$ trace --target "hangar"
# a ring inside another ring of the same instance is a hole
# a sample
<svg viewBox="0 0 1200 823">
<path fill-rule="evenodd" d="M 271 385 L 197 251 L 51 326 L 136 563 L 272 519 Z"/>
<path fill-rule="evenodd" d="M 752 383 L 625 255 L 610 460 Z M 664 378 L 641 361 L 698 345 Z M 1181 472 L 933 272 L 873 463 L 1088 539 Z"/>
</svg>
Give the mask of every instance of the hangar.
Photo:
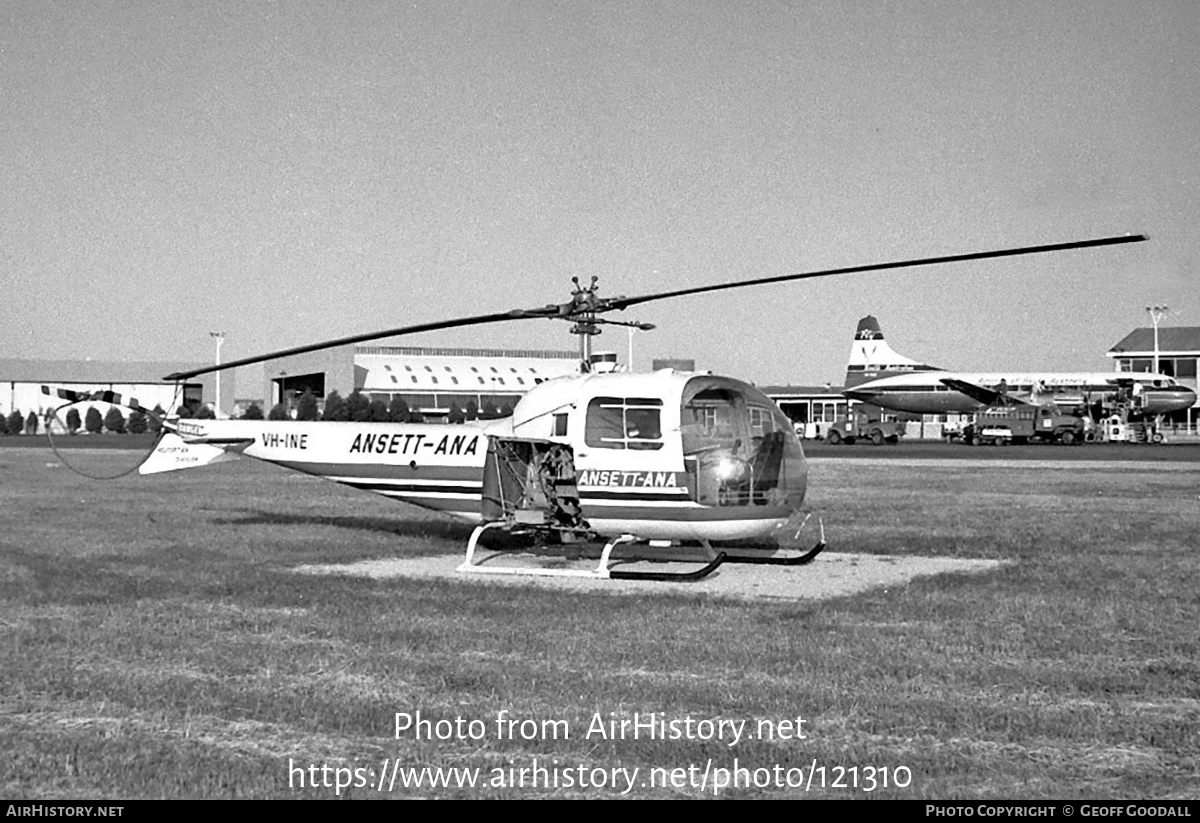
<svg viewBox="0 0 1200 823">
<path fill-rule="evenodd" d="M 0 413 L 7 414 L 17 411 L 27 414 L 33 410 L 40 417 L 63 402 L 44 394 L 41 387 L 64 388 L 82 392 L 111 391 L 136 400 L 148 410 L 158 406 L 172 414 L 181 406 L 187 406 L 193 413 L 216 396 L 216 375 L 205 375 L 183 384 L 181 392 L 175 383 L 162 381 L 162 377 L 176 365 L 157 362 L 127 362 L 88 360 L 50 360 L 0 359 Z M 222 405 L 232 408 L 233 376 L 227 373 L 222 379 L 227 389 Z M 202 368 L 205 364 L 195 364 L 187 368 Z"/>
<path fill-rule="evenodd" d="M 387 404 L 401 398 L 411 410 L 421 413 L 429 423 L 448 420 L 452 409 L 504 412 L 512 409 L 522 394 L 547 379 L 579 373 L 579 354 L 573 351 L 508 349 L 406 347 L 369 345 L 350 345 L 272 360 L 265 369 L 263 395 L 271 406 L 281 403 L 293 408 L 297 398 L 307 390 L 317 397 L 319 406 L 333 390 L 344 397 L 356 391 Z"/>
</svg>

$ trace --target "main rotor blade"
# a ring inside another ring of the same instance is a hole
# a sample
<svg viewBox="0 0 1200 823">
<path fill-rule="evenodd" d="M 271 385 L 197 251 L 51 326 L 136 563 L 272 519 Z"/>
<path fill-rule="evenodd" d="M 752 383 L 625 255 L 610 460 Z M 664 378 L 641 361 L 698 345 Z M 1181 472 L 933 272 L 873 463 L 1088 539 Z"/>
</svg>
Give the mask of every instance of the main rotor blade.
<svg viewBox="0 0 1200 823">
<path fill-rule="evenodd" d="M 682 289 L 632 297 L 620 297 L 604 301 L 607 308 L 621 309 L 652 301 L 695 294 L 844 274 L 912 267 L 1070 250 L 1145 241 L 1149 237 L 1143 234 L 1135 234 L 1063 243 L 926 258 L 894 262 L 872 264 L 730 282 Z"/>
<path fill-rule="evenodd" d="M 419 324 L 382 331 L 359 334 L 228 362 L 200 369 L 169 374 L 162 379 L 169 381 L 183 380 L 201 375 L 258 363 L 282 357 L 312 352 L 339 346 L 413 333 L 515 320 L 552 316 L 548 309 L 519 310 Z"/>
<path fill-rule="evenodd" d="M 892 269 L 1077 249 L 1145 241 L 1148 236 L 1139 234 L 1064 243 L 857 266 L 723 283 L 632 297 L 621 297 L 601 300 L 596 312 L 620 309 L 652 301 L 688 295 L 843 274 Z M 199 369 L 169 374 L 163 380 L 177 381 L 228 369 L 255 364 L 282 357 L 318 351 L 339 346 L 414 333 L 487 324 L 521 319 L 548 318 L 573 319 L 582 312 L 572 303 L 559 306 L 552 305 L 526 310 L 517 309 L 505 312 L 412 325 L 383 331 L 360 334 L 274 352 Z"/>
</svg>

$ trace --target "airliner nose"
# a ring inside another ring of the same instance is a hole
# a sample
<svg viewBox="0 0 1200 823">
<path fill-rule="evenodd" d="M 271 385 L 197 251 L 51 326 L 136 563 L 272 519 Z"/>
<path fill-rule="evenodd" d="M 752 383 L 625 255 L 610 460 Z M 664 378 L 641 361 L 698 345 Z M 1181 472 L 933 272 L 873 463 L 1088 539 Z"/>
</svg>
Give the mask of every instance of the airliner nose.
<svg viewBox="0 0 1200 823">
<path fill-rule="evenodd" d="M 876 391 L 846 388 L 841 393 L 849 399 L 861 402 L 869 403 L 880 393 Z"/>
<path fill-rule="evenodd" d="M 1197 401 L 1197 392 L 1191 388 L 1180 386 L 1175 387 L 1155 389 L 1148 393 L 1149 406 L 1153 409 L 1161 412 L 1178 411 L 1194 407 Z"/>
</svg>

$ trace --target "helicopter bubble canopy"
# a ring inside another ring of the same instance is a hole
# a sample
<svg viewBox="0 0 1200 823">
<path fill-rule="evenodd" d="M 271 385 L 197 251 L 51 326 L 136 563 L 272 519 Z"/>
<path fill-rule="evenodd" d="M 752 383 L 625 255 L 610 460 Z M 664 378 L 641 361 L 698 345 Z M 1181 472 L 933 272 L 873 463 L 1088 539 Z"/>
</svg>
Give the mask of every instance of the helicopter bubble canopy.
<svg viewBox="0 0 1200 823">
<path fill-rule="evenodd" d="M 803 451 L 789 419 L 759 389 L 731 378 L 663 370 L 652 374 L 594 374 L 548 381 L 531 390 L 516 407 L 512 419 L 514 436 L 575 444 L 574 462 L 586 485 L 643 482 L 653 473 L 674 475 L 696 504 L 728 510 L 751 507 L 755 519 L 786 518 L 803 504 L 807 478 Z"/>
</svg>

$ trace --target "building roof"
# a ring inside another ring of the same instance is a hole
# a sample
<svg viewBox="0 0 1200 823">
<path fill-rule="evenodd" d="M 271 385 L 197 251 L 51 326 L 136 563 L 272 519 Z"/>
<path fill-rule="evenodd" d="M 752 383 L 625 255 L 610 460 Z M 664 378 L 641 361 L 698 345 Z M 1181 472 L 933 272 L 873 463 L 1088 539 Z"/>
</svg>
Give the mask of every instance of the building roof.
<svg viewBox="0 0 1200 823">
<path fill-rule="evenodd" d="M 821 386 L 757 386 L 757 388 L 769 397 L 814 397 L 825 396 L 841 398 L 844 386 L 834 386 L 826 384 Z"/>
<path fill-rule="evenodd" d="M 1160 327 L 1158 331 L 1158 352 L 1183 352 L 1200 354 L 1200 327 Z M 1108 356 L 1112 357 L 1121 354 L 1152 354 L 1155 349 L 1153 328 L 1137 328 L 1108 350 Z"/>
<path fill-rule="evenodd" d="M 525 359 L 556 360 L 554 359 L 576 361 L 580 358 L 578 352 L 567 350 L 516 349 L 465 348 L 459 347 L 415 347 L 368 345 L 355 345 L 355 355 L 384 355 L 414 357 L 520 358 Z"/>
<path fill-rule="evenodd" d="M 66 383 L 135 384 L 161 384 L 171 382 L 162 380 L 164 375 L 174 371 L 201 368 L 211 364 L 147 361 L 131 362 L 93 360 L 41 360 L 0 358 L 0 382 L 34 383 L 41 382 Z"/>
<path fill-rule="evenodd" d="M 358 352 L 356 356 L 356 369 L 362 369 L 362 374 L 355 377 L 363 392 L 379 392 L 500 393 L 523 393 L 547 379 L 579 373 L 577 354 L 567 358 L 546 358 L 517 355 L 502 356 L 491 350 L 453 350 L 484 352 L 473 356 L 453 355 L 408 354 L 397 356 Z"/>
</svg>

